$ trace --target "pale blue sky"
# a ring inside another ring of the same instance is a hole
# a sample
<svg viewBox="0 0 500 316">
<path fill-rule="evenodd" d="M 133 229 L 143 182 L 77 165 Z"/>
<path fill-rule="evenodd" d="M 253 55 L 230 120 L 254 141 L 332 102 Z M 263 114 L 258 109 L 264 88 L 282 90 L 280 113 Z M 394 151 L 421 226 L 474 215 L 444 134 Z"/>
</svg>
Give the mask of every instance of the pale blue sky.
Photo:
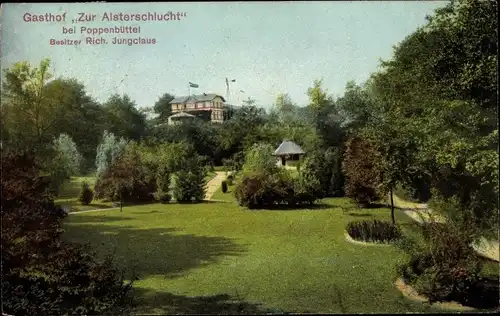
<svg viewBox="0 0 500 316">
<path fill-rule="evenodd" d="M 178 96 L 188 94 L 187 81 L 199 84 L 200 88 L 191 90 L 197 93 L 217 93 L 226 96 L 225 76 L 236 80 L 231 89 L 232 104 L 241 104 L 241 100 L 251 96 L 263 107 L 272 104 L 280 92 L 288 93 L 299 106 L 307 104 L 307 89 L 315 79 L 324 78 L 324 86 L 334 97 L 342 96 L 347 80 L 362 82 L 378 68 L 379 60 L 391 58 L 393 46 L 425 23 L 425 16 L 445 5 L 444 1 L 392 1 L 338 2 L 285 2 L 142 3 L 7 4 L 2 7 L 1 67 L 6 68 L 18 61 L 27 60 L 35 64 L 47 56 L 53 62 L 51 71 L 56 77 L 75 77 L 86 86 L 87 92 L 100 102 L 104 101 L 113 93 L 127 93 L 140 107 L 153 105 L 160 95 L 167 92 Z M 111 45 L 111 39 L 116 34 L 106 34 L 109 45 L 49 46 L 49 39 L 85 39 L 78 29 L 80 27 L 141 26 L 141 34 L 120 36 L 156 38 L 155 45 Z M 82 24 L 72 24 L 71 19 L 77 17 L 79 12 L 95 13 L 100 18 L 105 12 L 124 13 L 168 12 L 186 12 L 186 17 L 179 21 L 135 22 L 89 22 Z M 67 12 L 66 23 L 25 23 L 22 16 L 27 12 L 38 14 Z M 77 34 L 62 34 L 62 26 L 77 26 Z"/>
</svg>

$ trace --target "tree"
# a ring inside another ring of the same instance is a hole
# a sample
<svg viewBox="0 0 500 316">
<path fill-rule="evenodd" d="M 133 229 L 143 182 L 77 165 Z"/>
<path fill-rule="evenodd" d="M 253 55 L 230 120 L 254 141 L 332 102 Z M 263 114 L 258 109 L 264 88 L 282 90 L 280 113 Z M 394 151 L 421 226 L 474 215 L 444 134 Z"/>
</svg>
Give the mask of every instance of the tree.
<svg viewBox="0 0 500 316">
<path fill-rule="evenodd" d="M 125 147 L 128 142 L 122 138 L 118 139 L 114 134 L 107 131 L 104 131 L 102 138 L 102 140 L 97 149 L 96 160 L 96 173 L 97 179 L 103 174 Z"/>
<path fill-rule="evenodd" d="M 144 115 L 136 108 L 136 104 L 126 94 L 122 96 L 114 94 L 102 105 L 108 114 L 108 130 L 119 137 L 132 140 L 138 140 L 145 135 L 146 127 L 146 120 Z"/>
<path fill-rule="evenodd" d="M 396 48 L 392 60 L 383 62 L 381 71 L 373 76 L 373 84 L 377 92 L 376 112 L 372 111 L 378 121 L 379 128 L 373 128 L 372 134 L 383 134 L 396 139 L 382 150 L 400 157 L 413 153 L 404 162 L 406 167 L 399 170 L 398 178 L 406 185 L 414 185 L 419 177 L 431 179 L 435 194 L 448 198 L 457 197 L 462 211 L 473 209 L 476 224 L 486 229 L 496 227 L 498 220 L 497 216 L 498 172 L 498 123 L 495 118 L 497 113 L 497 79 L 496 74 L 497 52 L 497 4 L 490 1 L 454 1 L 428 18 L 428 23 L 409 36 Z M 402 162 L 401 158 L 395 157 L 389 165 L 400 166 Z M 380 142 L 381 149 L 389 137 Z"/>
<path fill-rule="evenodd" d="M 15 64 L 10 68 L 5 70 L 5 79 L 2 83 L 2 107 L 7 107 L 3 113 L 8 115 L 5 120 L 9 138 L 5 145 L 9 145 L 18 148 L 28 150 L 35 150 L 40 158 L 45 155 L 53 136 L 51 130 L 55 125 L 58 115 L 59 105 L 46 101 L 44 86 L 53 76 L 49 73 L 50 59 L 44 59 L 40 63 L 38 68 L 34 68 L 27 62 L 19 62 Z"/>
<path fill-rule="evenodd" d="M 284 94 L 282 93 L 277 96 L 275 104 L 275 108 L 278 116 L 278 122 L 286 126 L 293 122 L 296 117 L 295 113 L 296 107 L 288 94 Z"/>
<path fill-rule="evenodd" d="M 355 134 L 361 128 L 369 124 L 373 118 L 374 112 L 373 103 L 365 87 L 358 85 L 353 81 L 349 81 L 346 85 L 344 96 L 337 100 L 337 107 L 339 110 L 339 114 L 342 119 L 342 124 L 345 129 L 349 130 L 351 135 Z"/>
<path fill-rule="evenodd" d="M 313 123 L 316 128 L 318 134 L 322 140 L 322 147 L 327 148 L 333 146 L 338 146 L 342 144 L 344 140 L 344 136 L 341 127 L 341 122 L 335 102 L 331 96 L 328 96 L 328 92 L 322 88 L 322 80 L 315 80 L 312 87 L 308 89 L 307 93 L 309 97 L 310 101 L 308 106 L 308 110 Z"/>
<path fill-rule="evenodd" d="M 268 144 L 263 143 L 259 143 L 253 145 L 245 154 L 245 161 L 242 169 L 244 173 L 256 172 L 273 173 L 277 170 L 277 157 L 273 156 L 274 148 Z"/>
<path fill-rule="evenodd" d="M 314 80 L 313 85 L 312 87 L 308 88 L 307 93 L 310 99 L 309 107 L 317 111 L 321 110 L 323 108 L 328 105 L 328 103 L 332 100 L 328 97 L 328 93 L 327 91 L 322 89 L 323 80 Z"/>
<path fill-rule="evenodd" d="M 256 100 L 251 98 L 252 97 L 248 97 L 247 100 L 244 100 L 242 101 L 244 106 L 255 106 L 256 102 Z"/>
<path fill-rule="evenodd" d="M 148 161 L 146 150 L 143 146 L 131 140 L 119 154 L 98 180 L 95 190 L 102 196 L 115 201 L 136 203 L 141 202 L 151 202 L 153 199 L 153 193 L 157 190 L 156 183 L 156 176 L 157 166 L 152 164 L 151 160 Z"/>
<path fill-rule="evenodd" d="M 102 107 L 86 93 L 84 85 L 75 79 L 55 79 L 46 85 L 44 93 L 47 101 L 58 105 L 57 119 L 51 132 L 56 136 L 62 133 L 69 135 L 73 139 L 84 159 L 82 168 L 86 171 L 95 165 L 96 149 L 99 143 L 100 138 L 106 127 L 106 113 Z"/>
<path fill-rule="evenodd" d="M 65 134 L 61 134 L 53 143 L 54 155 L 49 167 L 47 168 L 50 172 L 53 190 L 57 193 L 63 183 L 71 178 L 71 176 L 78 175 L 81 169 L 81 165 L 83 159 L 71 137 Z"/>
<path fill-rule="evenodd" d="M 125 283 L 122 272 L 114 268 L 112 260 L 98 261 L 89 248 L 61 241 L 62 221 L 66 213 L 56 206 L 48 190 L 48 179 L 40 175 L 41 171 L 31 153 L 14 152 L 10 151 L 2 155 L 1 195 L 2 199 L 1 218 L 2 230 L 1 239 L 2 293 L 11 293 L 2 297 L 2 312 L 14 315 L 42 315 L 55 314 L 59 315 L 80 314 L 128 314 L 132 301 L 132 283 Z"/>
<path fill-rule="evenodd" d="M 371 143 L 358 137 L 349 139 L 346 145 L 346 149 L 342 166 L 343 171 L 346 176 L 347 180 L 345 191 L 347 196 L 353 198 L 359 205 L 366 206 L 380 198 L 381 194 L 380 190 L 382 181 L 382 173 L 379 163 L 379 154 Z"/>
<path fill-rule="evenodd" d="M 62 134 L 67 134 L 73 139 L 85 160 L 84 165 L 85 169 L 92 165 L 97 145 L 104 128 L 105 115 L 99 105 L 86 94 L 84 86 L 75 79 L 68 79 L 56 78 L 52 80 L 52 76 L 49 72 L 50 63 L 49 59 L 43 59 L 37 69 L 26 62 L 20 62 L 5 71 L 5 78 L 2 91 L 2 114 L 4 121 L 2 139 L 4 145 L 21 149 L 34 149 L 38 151 L 37 158 L 42 161 L 45 159 L 50 160 L 51 154 L 50 149 L 52 140 Z"/>
<path fill-rule="evenodd" d="M 81 190 L 79 195 L 78 200 L 80 202 L 84 205 L 88 205 L 92 202 L 93 198 L 93 192 L 88 183 L 86 182 L 82 182 Z"/>
<path fill-rule="evenodd" d="M 203 159 L 198 156 L 194 156 L 187 159 L 179 171 L 176 172 L 175 183 L 173 194 L 178 202 L 189 202 L 193 201 L 198 202 L 204 200 L 206 188 L 206 170 L 203 163 Z"/>
<path fill-rule="evenodd" d="M 262 136 L 258 128 L 266 121 L 266 114 L 264 109 L 254 106 L 243 106 L 238 108 L 235 108 L 233 116 L 230 120 L 224 122 L 220 127 L 216 129 L 218 132 L 215 139 L 217 146 L 220 150 L 220 157 L 225 158 L 230 157 L 240 152 L 242 152 L 250 148 L 253 144 L 262 141 Z"/>
<path fill-rule="evenodd" d="M 172 111 L 170 102 L 175 98 L 174 95 L 168 94 L 170 93 L 165 93 L 156 101 L 153 108 L 155 113 L 159 115 L 158 119 L 160 120 L 158 121 L 166 121 L 168 117 L 172 115 Z"/>
</svg>

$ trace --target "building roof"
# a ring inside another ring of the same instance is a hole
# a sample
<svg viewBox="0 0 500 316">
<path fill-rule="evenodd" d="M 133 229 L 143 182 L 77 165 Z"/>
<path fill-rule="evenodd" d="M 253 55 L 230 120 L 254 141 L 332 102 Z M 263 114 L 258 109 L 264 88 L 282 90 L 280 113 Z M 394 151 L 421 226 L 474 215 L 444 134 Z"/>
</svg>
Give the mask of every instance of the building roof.
<svg viewBox="0 0 500 316">
<path fill-rule="evenodd" d="M 180 112 L 170 116 L 169 118 L 173 118 L 190 117 L 195 117 L 194 115 L 184 112 Z"/>
<path fill-rule="evenodd" d="M 219 97 L 224 101 L 222 102 L 226 102 L 224 98 L 222 96 L 215 94 L 205 94 L 205 93 L 200 95 L 184 96 L 174 98 L 170 103 L 171 104 L 180 104 L 192 102 L 212 101 L 215 97 Z"/>
<path fill-rule="evenodd" d="M 275 151 L 273 154 L 278 156 L 285 155 L 305 154 L 305 153 L 301 147 L 292 141 L 284 140 Z"/>
</svg>

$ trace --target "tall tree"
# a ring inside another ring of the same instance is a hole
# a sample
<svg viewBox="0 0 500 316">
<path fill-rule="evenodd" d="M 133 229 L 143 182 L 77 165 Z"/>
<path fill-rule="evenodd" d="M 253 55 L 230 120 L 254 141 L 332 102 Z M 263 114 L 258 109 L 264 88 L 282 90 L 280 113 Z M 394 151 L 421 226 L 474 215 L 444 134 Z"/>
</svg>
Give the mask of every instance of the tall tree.
<svg viewBox="0 0 500 316">
<path fill-rule="evenodd" d="M 114 161 L 124 149 L 127 143 L 127 141 L 123 138 L 117 138 L 114 134 L 107 131 L 104 131 L 102 138 L 102 140 L 97 149 L 96 158 L 96 175 L 99 179 L 99 177 L 104 174 Z"/>
<path fill-rule="evenodd" d="M 6 108 L 3 114 L 7 115 L 4 122 L 8 131 L 9 138 L 4 145 L 10 145 L 29 150 L 35 150 L 40 155 L 48 148 L 54 135 L 51 132 L 57 122 L 60 107 L 57 103 L 47 102 L 44 87 L 53 76 L 49 73 L 50 59 L 45 59 L 40 62 L 39 67 L 33 67 L 27 62 L 19 62 L 15 64 L 10 68 L 5 70 L 5 79 L 2 83 L 2 107 Z"/>
<path fill-rule="evenodd" d="M 431 179 L 436 194 L 445 198 L 459 200 L 459 212 L 473 214 L 469 218 L 479 226 L 492 228 L 498 225 L 497 213 L 498 179 L 498 159 L 497 84 L 496 68 L 497 60 L 497 3 L 489 1 L 451 1 L 428 18 L 428 23 L 409 36 L 395 48 L 394 57 L 390 60 L 382 63 L 382 69 L 372 77 L 369 89 L 351 89 L 351 96 L 369 96 L 369 107 L 362 108 L 362 113 L 374 118 L 360 124 L 365 133 L 376 139 L 384 161 L 386 178 L 399 181 L 406 185 L 413 186 L 423 178 Z M 352 103 L 365 104 L 361 101 Z"/>
<path fill-rule="evenodd" d="M 333 96 L 329 96 L 327 90 L 322 88 L 323 80 L 315 80 L 312 87 L 308 89 L 307 93 L 310 99 L 308 109 L 317 131 L 321 138 L 324 148 L 335 146 L 340 146 L 343 142 L 343 133 L 341 127 L 341 122 Z"/>
<path fill-rule="evenodd" d="M 54 140 L 53 145 L 55 154 L 50 161 L 48 170 L 50 172 L 52 188 L 56 194 L 58 193 L 63 183 L 71 179 L 71 176 L 79 175 L 81 168 L 83 159 L 71 137 L 65 134 L 61 134 L 58 138 Z"/>
<path fill-rule="evenodd" d="M 159 115 L 158 118 L 161 121 L 166 121 L 168 117 L 172 114 L 172 110 L 170 102 L 175 98 L 174 95 L 168 94 L 170 93 L 165 93 L 156 101 L 153 108 L 155 113 Z"/>
<path fill-rule="evenodd" d="M 109 131 L 119 137 L 123 137 L 127 139 L 138 140 L 145 134 L 146 126 L 146 120 L 144 115 L 136 108 L 136 104 L 126 94 L 122 96 L 114 94 L 102 105 L 108 114 L 109 121 L 109 125 L 108 127 Z"/>
<path fill-rule="evenodd" d="M 74 79 L 56 79 L 46 85 L 45 92 L 47 99 L 54 103 L 59 105 L 60 109 L 58 112 L 57 123 L 53 131 L 57 135 L 63 133 L 69 135 L 77 145 L 79 150 L 84 158 L 84 169 L 89 169 L 94 165 L 94 161 L 96 154 L 96 149 L 102 134 L 106 127 L 106 113 L 101 106 L 88 95 L 83 84 Z"/>
</svg>

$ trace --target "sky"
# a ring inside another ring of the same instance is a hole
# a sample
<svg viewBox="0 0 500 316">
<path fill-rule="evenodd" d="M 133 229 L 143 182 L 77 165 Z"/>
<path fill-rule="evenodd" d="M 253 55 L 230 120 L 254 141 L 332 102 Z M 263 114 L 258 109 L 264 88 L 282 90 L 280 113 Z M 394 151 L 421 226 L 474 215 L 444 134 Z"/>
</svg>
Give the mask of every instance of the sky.
<svg viewBox="0 0 500 316">
<path fill-rule="evenodd" d="M 278 94 L 287 92 L 294 102 L 302 106 L 308 103 L 307 90 L 315 79 L 323 79 L 323 86 L 334 97 L 342 96 L 347 82 L 351 80 L 361 83 L 379 68 L 380 61 L 391 58 L 394 46 L 426 22 L 425 16 L 447 3 L 442 1 L 363 1 L 299 2 L 267 2 L 107 3 L 3 4 L 1 12 L 1 68 L 5 69 L 20 61 L 28 61 L 35 66 L 45 57 L 51 60 L 51 73 L 57 78 L 75 78 L 85 85 L 87 93 L 101 103 L 114 94 L 128 94 L 139 107 L 150 107 L 166 92 L 180 97 L 188 94 L 215 93 L 227 98 L 225 78 L 236 81 L 230 83 L 230 103 L 238 105 L 249 97 L 256 100 L 258 105 L 268 107 L 274 103 Z M 169 12 L 181 13 L 178 20 L 148 21 L 101 21 L 110 13 L 165 15 Z M 140 27 L 140 34 L 86 34 L 82 29 L 121 27 Z M 113 37 L 155 39 L 155 44 L 113 44 Z M 59 15 L 66 13 L 64 21 L 29 21 L 28 17 L 50 14 Z M 82 41 L 79 45 L 50 45 L 56 41 L 65 40 Z M 105 39 L 106 44 L 86 44 L 86 37 Z M 90 16 L 95 15 L 94 21 L 79 22 L 80 13 Z M 63 27 L 67 30 L 75 27 L 75 34 L 63 34 Z M 198 84 L 199 88 L 188 90 L 189 81 Z"/>
</svg>

